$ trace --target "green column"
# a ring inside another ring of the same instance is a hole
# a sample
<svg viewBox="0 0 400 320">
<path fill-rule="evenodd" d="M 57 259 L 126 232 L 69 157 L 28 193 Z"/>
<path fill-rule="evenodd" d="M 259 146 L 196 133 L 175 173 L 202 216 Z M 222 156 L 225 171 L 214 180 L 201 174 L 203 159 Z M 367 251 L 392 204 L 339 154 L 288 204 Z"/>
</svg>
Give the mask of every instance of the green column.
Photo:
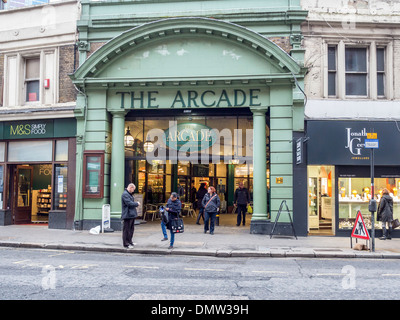
<svg viewBox="0 0 400 320">
<path fill-rule="evenodd" d="M 266 109 L 252 109 L 253 115 L 253 211 L 252 220 L 267 220 L 267 195 L 266 158 Z"/>
<path fill-rule="evenodd" d="M 125 116 L 125 111 L 112 111 L 112 138 L 111 161 L 110 195 L 110 204 L 111 216 L 117 217 L 116 216 L 120 217 L 121 213 L 121 196 L 124 189 L 124 159 L 125 155 L 124 148 L 124 138 Z"/>
</svg>

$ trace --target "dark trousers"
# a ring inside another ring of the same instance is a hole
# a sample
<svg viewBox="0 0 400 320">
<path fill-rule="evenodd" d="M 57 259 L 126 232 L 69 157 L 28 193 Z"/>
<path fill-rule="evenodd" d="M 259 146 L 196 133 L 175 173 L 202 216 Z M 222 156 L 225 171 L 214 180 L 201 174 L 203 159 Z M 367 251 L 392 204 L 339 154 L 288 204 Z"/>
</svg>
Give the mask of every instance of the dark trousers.
<svg viewBox="0 0 400 320">
<path fill-rule="evenodd" d="M 123 230 L 122 234 L 123 246 L 126 247 L 132 244 L 132 240 L 134 232 L 134 229 L 135 219 L 124 219 L 123 222 Z"/>
<path fill-rule="evenodd" d="M 245 218 L 247 211 L 247 205 L 243 204 L 238 204 L 237 207 L 237 225 L 240 225 L 241 223 L 242 217 L 243 215 L 243 225 L 245 225 Z"/>
<path fill-rule="evenodd" d="M 213 233 L 214 231 L 215 223 L 217 212 L 205 212 L 204 229 L 205 232 L 209 230 L 210 230 L 210 233 Z"/>
<path fill-rule="evenodd" d="M 200 219 L 201 216 L 204 222 L 204 209 L 203 207 L 199 209 L 199 213 L 197 217 L 196 223 L 199 223 Z"/>
</svg>

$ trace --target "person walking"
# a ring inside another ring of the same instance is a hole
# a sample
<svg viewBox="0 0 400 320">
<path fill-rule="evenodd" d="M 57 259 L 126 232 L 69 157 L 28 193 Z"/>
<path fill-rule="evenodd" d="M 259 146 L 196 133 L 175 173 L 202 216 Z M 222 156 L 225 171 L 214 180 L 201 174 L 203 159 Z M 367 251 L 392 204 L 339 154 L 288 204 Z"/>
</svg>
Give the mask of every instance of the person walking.
<svg viewBox="0 0 400 320">
<path fill-rule="evenodd" d="M 217 213 L 219 209 L 220 204 L 220 200 L 218 196 L 214 187 L 210 186 L 208 189 L 208 191 L 203 198 L 202 203 L 203 208 L 204 206 L 204 213 L 205 217 L 204 222 L 204 233 L 206 233 L 209 229 L 212 236 L 214 234 L 215 222 Z"/>
<path fill-rule="evenodd" d="M 123 221 L 123 230 L 122 234 L 123 246 L 126 248 L 133 248 L 133 244 L 132 240 L 133 238 L 135 219 L 139 216 L 136 209 L 140 204 L 139 202 L 135 202 L 133 194 L 136 187 L 133 183 L 130 183 L 124 191 L 121 196 L 122 208 L 121 218 Z"/>
<path fill-rule="evenodd" d="M 204 223 L 204 208 L 202 204 L 202 201 L 205 195 L 206 193 L 207 195 L 207 189 L 205 188 L 206 184 L 202 182 L 196 194 L 197 202 L 197 206 L 199 209 L 199 213 L 197 217 L 196 224 L 200 225 L 199 220 L 200 222 L 200 217 L 202 217 Z"/>
<path fill-rule="evenodd" d="M 388 189 L 384 188 L 382 191 L 382 197 L 380 201 L 377 213 L 377 221 L 381 221 L 382 225 L 382 232 L 383 234 L 381 238 L 378 239 L 382 240 L 391 239 L 392 228 L 393 214 L 393 200 L 389 193 Z"/>
<path fill-rule="evenodd" d="M 245 226 L 245 218 L 247 211 L 247 207 L 250 202 L 250 195 L 248 191 L 244 186 L 243 182 L 240 182 L 238 187 L 235 192 L 234 197 L 234 205 L 237 206 L 237 226 L 240 226 L 242 219 L 242 215 L 243 217 L 243 226 Z"/>
<path fill-rule="evenodd" d="M 170 231 L 170 244 L 169 249 L 172 249 L 174 244 L 175 235 L 172 231 L 171 222 L 171 220 L 176 219 L 178 219 L 181 211 L 182 207 L 181 201 L 178 199 L 178 195 L 176 192 L 172 192 L 170 197 L 167 202 L 165 210 L 167 211 L 169 216 L 168 219 L 166 226 Z"/>
</svg>

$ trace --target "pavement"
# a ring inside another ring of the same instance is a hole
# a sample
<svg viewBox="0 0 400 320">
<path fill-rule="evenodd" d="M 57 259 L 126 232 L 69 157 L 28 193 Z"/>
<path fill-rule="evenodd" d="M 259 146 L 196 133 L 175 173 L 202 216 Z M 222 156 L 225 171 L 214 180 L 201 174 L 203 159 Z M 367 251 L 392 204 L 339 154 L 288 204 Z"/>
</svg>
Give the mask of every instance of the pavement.
<svg viewBox="0 0 400 320">
<path fill-rule="evenodd" d="M 168 249 L 169 241 L 160 241 L 163 238 L 159 221 L 150 222 L 136 225 L 133 240 L 135 246 L 131 249 L 125 249 L 122 245 L 122 234 L 120 230 L 108 233 L 91 234 L 88 230 L 71 230 L 49 229 L 47 225 L 36 224 L 32 225 L 18 225 L 0 226 L 0 246 L 5 247 L 50 249 L 74 251 L 86 251 L 137 254 L 175 255 L 209 256 L 214 257 L 281 257 L 324 258 L 369 258 L 400 259 L 400 239 L 384 240 L 375 239 L 375 252 L 367 250 L 358 251 L 350 248 L 350 237 L 318 236 L 296 237 L 286 237 L 274 235 L 271 239 L 270 235 L 250 234 L 249 227 L 223 226 L 216 226 L 214 235 L 203 234 L 203 226 L 187 223 L 183 234 L 176 234 L 174 248 Z M 366 244 L 366 240 L 358 240 L 358 243 Z M 353 238 L 353 249 L 356 242 Z"/>
</svg>

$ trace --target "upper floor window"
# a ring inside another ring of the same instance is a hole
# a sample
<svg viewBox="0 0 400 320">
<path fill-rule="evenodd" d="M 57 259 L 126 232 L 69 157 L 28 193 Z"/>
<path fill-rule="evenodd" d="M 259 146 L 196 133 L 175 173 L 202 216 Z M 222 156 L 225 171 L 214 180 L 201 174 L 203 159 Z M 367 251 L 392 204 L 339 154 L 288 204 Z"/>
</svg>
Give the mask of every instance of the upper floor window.
<svg viewBox="0 0 400 320">
<path fill-rule="evenodd" d="M 4 71 L 3 94 L 3 106 L 8 107 L 31 105 L 50 105 L 58 102 L 58 79 L 59 75 L 58 64 L 58 49 L 54 48 L 49 49 L 21 52 L 5 53 L 4 58 Z"/>
<path fill-rule="evenodd" d="M 26 95 L 25 102 L 34 102 L 39 101 L 39 96 L 40 92 L 39 88 L 40 76 L 40 58 L 37 57 L 25 59 L 25 87 Z"/>
<path fill-rule="evenodd" d="M 352 48 L 346 47 L 345 52 L 345 70 L 346 96 L 367 96 L 368 91 L 367 86 L 368 71 L 367 70 L 367 48 Z"/>
<path fill-rule="evenodd" d="M 382 46 L 370 45 L 362 47 L 358 46 L 342 44 L 327 44 L 327 73 L 326 78 L 327 84 L 325 87 L 325 96 L 344 99 L 345 98 L 387 98 L 387 85 L 389 82 L 387 79 L 387 47 Z"/>
</svg>

